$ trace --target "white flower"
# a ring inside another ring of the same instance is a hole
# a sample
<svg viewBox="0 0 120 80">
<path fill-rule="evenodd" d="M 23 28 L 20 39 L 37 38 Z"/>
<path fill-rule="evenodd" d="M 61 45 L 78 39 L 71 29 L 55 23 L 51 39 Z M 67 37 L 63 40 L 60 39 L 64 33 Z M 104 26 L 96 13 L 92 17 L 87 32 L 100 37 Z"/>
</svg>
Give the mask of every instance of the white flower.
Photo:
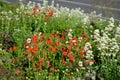
<svg viewBox="0 0 120 80">
<path fill-rule="evenodd" d="M 29 48 L 29 46 L 24 46 L 27 48 Z"/>
<path fill-rule="evenodd" d="M 120 26 L 116 28 L 116 34 L 120 34 Z"/>
<path fill-rule="evenodd" d="M 92 76 L 91 78 L 92 80 L 96 80 L 95 76 Z"/>
<path fill-rule="evenodd" d="M 73 43 L 78 42 L 76 40 L 72 40 Z"/>
<path fill-rule="evenodd" d="M 72 37 L 72 34 L 70 33 L 68 33 L 68 37 Z"/>
<path fill-rule="evenodd" d="M 84 48 L 85 50 L 86 51 L 92 48 L 91 44 L 88 42 L 87 41 Z"/>
<path fill-rule="evenodd" d="M 44 25 L 47 25 L 47 22 L 44 22 Z"/>
<path fill-rule="evenodd" d="M 90 76 L 90 73 L 86 73 L 85 76 L 88 77 Z"/>
<path fill-rule="evenodd" d="M 39 37 L 42 33 L 41 31 L 39 34 Z"/>
<path fill-rule="evenodd" d="M 0 44 L 1 47 L 3 45 L 1 44 Z"/>
<path fill-rule="evenodd" d="M 70 41 L 66 41 L 66 44 L 70 43 L 68 42 Z"/>
<path fill-rule="evenodd" d="M 114 22 L 115 21 L 113 17 L 111 17 L 110 20 L 112 22 Z"/>
<path fill-rule="evenodd" d="M 83 24 L 87 24 L 89 21 L 89 17 L 87 16 L 86 15 L 83 19 Z"/>
<path fill-rule="evenodd" d="M 91 26 L 90 24 L 90 28 L 93 28 L 92 24 Z"/>
<path fill-rule="evenodd" d="M 113 27 L 114 27 L 114 23 L 110 22 L 112 23 L 109 23 L 108 27 L 110 28 L 110 26 L 112 30 L 112 26 Z M 111 30 L 110 30 L 110 31 L 111 31 Z"/>
<path fill-rule="evenodd" d="M 84 38 L 80 37 L 77 39 L 81 40 Z"/>
<path fill-rule="evenodd" d="M 114 52 L 113 57 L 116 57 L 116 54 Z"/>
<path fill-rule="evenodd" d="M 101 43 L 99 47 L 103 49 L 107 48 L 106 47 L 106 44 L 102 43 Z"/>
<path fill-rule="evenodd" d="M 85 70 L 85 67 L 82 67 L 83 70 Z"/>
<path fill-rule="evenodd" d="M 66 71 L 69 71 L 67 68 Z"/>
<path fill-rule="evenodd" d="M 85 57 L 86 58 L 91 58 L 90 55 L 87 54 Z"/>
<path fill-rule="evenodd" d="M 89 64 L 90 66 L 94 64 L 94 62 L 90 62 Z"/>
<path fill-rule="evenodd" d="M 93 51 L 89 50 L 85 53 L 88 54 L 92 54 Z"/>
<path fill-rule="evenodd" d="M 76 71 L 79 72 L 79 70 L 80 69 L 76 68 Z"/>
<path fill-rule="evenodd" d="M 12 14 L 12 11 L 7 12 L 10 14 Z"/>
<path fill-rule="evenodd" d="M 94 34 L 99 34 L 100 33 L 99 29 L 96 29 L 94 32 Z"/>
<path fill-rule="evenodd" d="M 27 43 L 31 43 L 31 38 L 28 38 L 27 41 Z"/>
<path fill-rule="evenodd" d="M 78 64 L 79 66 L 83 66 L 83 62 L 81 61 L 79 61 Z"/>
<path fill-rule="evenodd" d="M 74 30 L 70 29 L 68 30 L 71 32 Z"/>
</svg>

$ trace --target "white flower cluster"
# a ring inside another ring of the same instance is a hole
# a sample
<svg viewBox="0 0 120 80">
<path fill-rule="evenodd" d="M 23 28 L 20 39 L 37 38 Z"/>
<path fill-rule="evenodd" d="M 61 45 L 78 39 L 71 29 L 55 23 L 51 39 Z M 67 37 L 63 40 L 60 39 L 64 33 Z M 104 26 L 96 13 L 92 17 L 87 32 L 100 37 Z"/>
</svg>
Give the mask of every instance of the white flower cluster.
<svg viewBox="0 0 120 80">
<path fill-rule="evenodd" d="M 86 52 L 87 51 L 91 49 L 92 49 L 92 47 L 90 43 L 88 42 L 87 41 L 84 48 Z"/>
<path fill-rule="evenodd" d="M 72 29 L 69 29 L 68 34 L 69 39 L 73 38 L 72 37 Z"/>
<path fill-rule="evenodd" d="M 116 37 L 119 37 L 117 36 L 116 35 L 117 34 L 120 34 L 120 33 L 119 31 L 118 33 L 119 29 L 117 26 L 116 30 L 118 29 L 118 32 L 117 30 L 115 35 L 115 32 L 114 34 L 115 27 L 114 23 L 114 19 L 112 18 L 111 18 L 107 27 L 104 28 L 106 29 L 99 31 L 101 30 L 97 29 L 94 31 L 94 36 L 93 36 L 95 40 L 93 41 L 97 42 L 97 46 L 98 50 L 102 51 L 101 52 L 101 55 L 112 56 L 110 55 L 116 56 L 117 52 L 118 54 L 119 49 L 119 45 L 116 39 Z"/>
<path fill-rule="evenodd" d="M 87 62 L 89 62 L 89 65 L 93 65 L 94 63 L 95 62 L 90 60 L 94 60 L 94 57 L 91 44 L 88 42 L 87 41 L 84 47 L 85 53 L 86 54 L 85 57 Z"/>
<path fill-rule="evenodd" d="M 108 33 L 114 30 L 115 27 L 114 23 L 114 21 L 115 23 L 114 18 L 110 18 L 110 20 L 108 26 L 106 27 L 105 28 L 104 32 L 107 33 L 109 36 L 110 34 L 108 34 Z"/>
<path fill-rule="evenodd" d="M 18 15 L 16 15 L 10 10 L 11 11 L 6 12 L 8 11 L 1 11 L 0 16 L 1 14 L 0 19 L 0 20 L 4 21 L 5 20 L 8 24 L 9 22 L 10 21 L 14 21 L 12 20 L 17 21 L 19 20 Z"/>
<path fill-rule="evenodd" d="M 75 8 L 77 9 L 72 9 L 69 15 L 71 17 L 78 17 L 79 18 L 84 15 L 83 11 L 79 8 Z"/>
<path fill-rule="evenodd" d="M 89 16 L 85 15 L 87 16 L 83 16 L 85 17 L 82 19 L 83 24 L 86 25 L 89 21 L 90 23 L 89 19 Z"/>
<path fill-rule="evenodd" d="M 80 67 L 83 67 L 83 62 L 81 61 L 79 61 L 78 64 Z"/>
<path fill-rule="evenodd" d="M 64 16 L 68 16 L 70 12 L 70 9 L 66 7 L 61 7 L 59 10 L 62 16 L 64 13 Z"/>
<path fill-rule="evenodd" d="M 1 11 L 1 13 L 0 13 L 2 16 L 1 15 L 1 20 L 6 20 L 10 21 L 11 19 L 10 15 L 12 15 L 12 12 L 10 10 L 9 12 L 5 11 Z M 8 14 L 9 14 L 9 15 L 8 16 Z"/>
</svg>

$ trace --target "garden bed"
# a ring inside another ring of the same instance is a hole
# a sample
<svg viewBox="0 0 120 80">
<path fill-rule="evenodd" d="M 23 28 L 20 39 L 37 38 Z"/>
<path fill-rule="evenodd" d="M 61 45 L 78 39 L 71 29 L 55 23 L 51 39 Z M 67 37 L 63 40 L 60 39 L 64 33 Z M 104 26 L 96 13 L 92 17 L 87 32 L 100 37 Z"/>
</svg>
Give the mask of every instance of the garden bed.
<svg viewBox="0 0 120 80">
<path fill-rule="evenodd" d="M 15 80 L 75 80 L 79 79 L 84 80 L 119 80 L 120 76 L 120 25 L 119 21 L 115 21 L 113 17 L 108 20 L 102 19 L 101 20 L 100 15 L 96 15 L 95 12 L 91 12 L 91 14 L 87 14 L 82 10 L 80 8 L 72 9 L 56 6 L 58 7 L 54 7 L 53 1 L 51 6 L 48 6 L 45 1 L 42 6 L 42 4 L 29 2 L 28 4 L 24 4 L 20 1 L 19 6 L 13 7 L 15 8 L 6 9 L 3 5 L 11 6 L 11 4 L 1 3 L 0 12 L 0 54 L 0 77 L 2 80 L 6 80 L 6 79 L 10 80 L 14 79 Z"/>
</svg>

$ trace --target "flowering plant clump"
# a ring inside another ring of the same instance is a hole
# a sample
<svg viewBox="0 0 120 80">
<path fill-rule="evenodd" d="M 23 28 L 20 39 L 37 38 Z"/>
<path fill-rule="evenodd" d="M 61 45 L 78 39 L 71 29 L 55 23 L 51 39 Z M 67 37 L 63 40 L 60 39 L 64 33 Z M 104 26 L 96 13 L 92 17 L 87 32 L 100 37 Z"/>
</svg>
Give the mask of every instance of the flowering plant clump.
<svg viewBox="0 0 120 80">
<path fill-rule="evenodd" d="M 20 0 L 20 5 L 15 8 L 17 9 L 6 11 L 7 9 L 1 9 L 2 6 L 0 8 L 2 11 L 0 11 L 0 25 L 1 23 L 0 32 L 0 79 L 5 80 L 13 80 L 11 79 L 20 80 L 74 80 L 78 79 L 85 80 L 120 80 L 120 22 L 113 19 L 115 18 L 110 18 L 109 20 L 101 19 L 101 15 L 97 15 L 94 11 L 89 14 L 84 13 L 84 11 L 79 8 L 74 9 L 70 9 L 65 7 L 59 7 L 58 3 L 55 8 L 54 0 L 52 0 L 52 5 L 47 5 L 48 1 L 44 0 L 42 5 L 39 3 L 30 2 L 27 4 L 23 4 Z"/>
<path fill-rule="evenodd" d="M 51 75 L 57 74 L 61 75 L 65 75 L 67 76 L 74 75 L 75 77 L 74 73 L 78 74 L 77 73 L 78 70 L 82 71 L 81 74 L 86 73 L 86 71 L 85 69 L 89 67 L 87 66 L 91 66 L 95 63 L 94 56 L 92 53 L 92 45 L 88 42 L 88 38 L 87 41 L 85 38 L 87 38 L 87 35 L 85 35 L 84 31 L 83 34 L 85 37 L 82 36 L 82 35 L 78 37 L 75 36 L 71 37 L 68 35 L 71 34 L 63 31 L 61 32 L 57 31 L 53 31 L 49 34 L 46 33 L 46 34 L 39 32 L 35 34 L 30 38 L 28 38 L 24 45 L 25 47 L 25 54 L 24 54 L 31 62 L 30 64 L 32 68 L 37 68 L 35 69 L 39 71 L 43 70 L 47 70 L 50 76 Z M 79 76 L 81 76 L 80 74 Z"/>
</svg>

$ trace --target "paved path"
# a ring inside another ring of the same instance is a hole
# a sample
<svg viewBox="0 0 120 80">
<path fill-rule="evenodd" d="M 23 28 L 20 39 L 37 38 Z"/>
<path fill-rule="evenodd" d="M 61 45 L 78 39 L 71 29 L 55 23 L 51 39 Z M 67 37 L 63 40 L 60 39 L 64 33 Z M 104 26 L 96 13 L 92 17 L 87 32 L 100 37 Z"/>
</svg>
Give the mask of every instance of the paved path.
<svg viewBox="0 0 120 80">
<path fill-rule="evenodd" d="M 82 9 L 87 13 L 92 12 L 90 11 L 95 11 L 98 13 L 96 14 L 102 13 L 104 17 L 109 17 L 107 18 L 112 17 L 113 17 L 120 20 L 120 0 L 55 0 L 55 3 L 57 3 L 61 6 L 67 7 L 70 8 L 76 8 L 80 7 Z M 42 0 L 22 0 L 23 2 L 27 2 L 31 1 L 38 2 L 42 3 Z M 6 1 L 14 3 L 12 2 L 18 2 L 18 0 L 3 0 Z M 49 1 L 49 5 L 50 4 L 52 0 L 47 0 Z"/>
</svg>

